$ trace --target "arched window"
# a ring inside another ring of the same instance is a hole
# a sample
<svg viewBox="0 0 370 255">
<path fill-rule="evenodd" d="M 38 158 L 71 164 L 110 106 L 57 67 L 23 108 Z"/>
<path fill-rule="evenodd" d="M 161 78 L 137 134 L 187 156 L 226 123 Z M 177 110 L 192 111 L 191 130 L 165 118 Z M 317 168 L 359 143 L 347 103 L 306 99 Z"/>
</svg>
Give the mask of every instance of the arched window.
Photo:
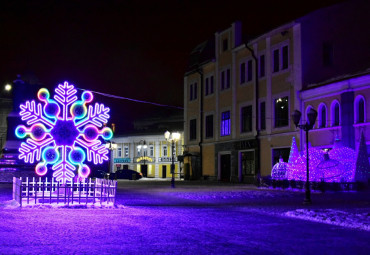
<svg viewBox="0 0 370 255">
<path fill-rule="evenodd" d="M 356 97 L 355 102 L 355 123 L 363 123 L 366 121 L 365 102 L 364 97 L 360 95 Z"/>
<path fill-rule="evenodd" d="M 327 124 L 327 114 L 326 105 L 323 103 L 321 103 L 318 108 L 318 114 L 319 128 L 325 128 Z"/>
<path fill-rule="evenodd" d="M 332 126 L 339 126 L 340 124 L 340 106 L 338 101 L 336 100 L 332 103 L 331 108 L 331 112 Z"/>
</svg>

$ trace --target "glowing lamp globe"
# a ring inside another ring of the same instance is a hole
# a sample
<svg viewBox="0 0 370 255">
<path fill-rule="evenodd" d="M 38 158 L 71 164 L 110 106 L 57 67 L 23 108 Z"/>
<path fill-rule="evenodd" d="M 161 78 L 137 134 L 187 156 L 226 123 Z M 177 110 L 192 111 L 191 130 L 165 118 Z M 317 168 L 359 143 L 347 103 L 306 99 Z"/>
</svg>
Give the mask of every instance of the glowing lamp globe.
<svg viewBox="0 0 370 255">
<path fill-rule="evenodd" d="M 102 104 L 98 104 L 87 106 L 93 99 L 93 94 L 89 91 L 84 91 L 78 101 L 77 92 L 73 85 L 64 82 L 64 84 L 59 84 L 55 91 L 54 99 L 50 99 L 50 94 L 48 90 L 44 88 L 40 89 L 37 95 L 41 103 L 30 101 L 20 105 L 20 114 L 22 121 L 25 121 L 28 126 L 20 125 L 16 128 L 15 133 L 18 138 L 22 139 L 27 137 L 26 142 L 22 142 L 19 151 L 19 159 L 23 160 L 27 163 L 39 162 L 34 169 L 39 176 L 45 176 L 51 169 L 56 180 L 65 183 L 72 180 L 76 174 L 81 178 L 86 178 L 90 175 L 90 170 L 89 166 L 85 164 L 86 160 L 95 164 L 100 164 L 109 159 L 108 156 L 109 151 L 101 140 L 108 140 L 112 138 L 113 134 L 111 129 L 102 125 L 108 122 L 110 109 Z"/>
</svg>

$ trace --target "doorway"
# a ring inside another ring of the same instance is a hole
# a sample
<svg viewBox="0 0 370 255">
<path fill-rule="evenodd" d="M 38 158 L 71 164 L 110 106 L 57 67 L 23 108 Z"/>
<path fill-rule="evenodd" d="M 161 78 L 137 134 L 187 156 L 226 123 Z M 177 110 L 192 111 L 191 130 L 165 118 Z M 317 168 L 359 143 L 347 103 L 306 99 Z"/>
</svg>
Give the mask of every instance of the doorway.
<svg viewBox="0 0 370 255">
<path fill-rule="evenodd" d="M 220 180 L 226 182 L 230 182 L 231 172 L 231 155 L 229 154 L 224 154 L 220 155 Z"/>
<path fill-rule="evenodd" d="M 167 168 L 166 164 L 165 166 L 164 164 L 162 167 L 162 178 L 166 178 Z"/>
</svg>

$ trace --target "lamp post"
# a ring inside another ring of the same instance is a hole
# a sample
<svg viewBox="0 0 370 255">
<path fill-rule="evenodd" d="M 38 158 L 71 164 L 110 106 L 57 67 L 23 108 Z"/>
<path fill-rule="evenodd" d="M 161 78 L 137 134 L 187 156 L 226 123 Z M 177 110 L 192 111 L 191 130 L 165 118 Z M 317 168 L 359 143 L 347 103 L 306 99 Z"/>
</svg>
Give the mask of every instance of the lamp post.
<svg viewBox="0 0 370 255">
<path fill-rule="evenodd" d="M 180 141 L 181 134 L 177 132 L 170 133 L 169 131 L 166 131 L 164 135 L 166 141 L 171 142 L 172 157 L 171 172 L 172 176 L 171 181 L 171 188 L 175 188 L 175 178 L 174 180 L 175 165 L 174 161 L 175 157 L 175 144 L 179 139 Z"/>
<path fill-rule="evenodd" d="M 109 141 L 105 144 L 106 148 L 110 151 L 110 158 L 109 162 L 108 171 L 107 176 L 108 174 L 108 178 L 109 180 L 109 176 L 111 172 L 111 168 L 113 165 L 113 150 L 117 149 L 117 144 L 111 141 Z"/>
<path fill-rule="evenodd" d="M 307 124 L 299 124 L 302 115 L 300 111 L 296 110 L 294 112 L 292 115 L 293 120 L 296 127 L 298 127 L 306 132 L 306 149 L 307 169 L 307 175 L 305 191 L 305 195 L 304 204 L 311 204 L 311 194 L 310 190 L 309 173 L 309 159 L 308 138 L 308 134 L 309 130 L 313 129 L 314 124 L 316 120 L 318 114 L 317 111 L 312 108 L 311 107 L 308 113 L 307 112 L 307 117 L 308 119 L 306 123 Z"/>
<path fill-rule="evenodd" d="M 147 172 L 144 175 L 143 170 L 147 171 L 146 165 L 146 151 L 147 147 L 146 142 L 145 140 L 140 140 L 140 142 L 138 143 L 142 143 L 144 144 L 140 144 L 137 147 L 138 151 L 142 153 L 144 163 L 142 164 L 145 166 L 141 171 L 145 178 L 147 176 Z"/>
</svg>

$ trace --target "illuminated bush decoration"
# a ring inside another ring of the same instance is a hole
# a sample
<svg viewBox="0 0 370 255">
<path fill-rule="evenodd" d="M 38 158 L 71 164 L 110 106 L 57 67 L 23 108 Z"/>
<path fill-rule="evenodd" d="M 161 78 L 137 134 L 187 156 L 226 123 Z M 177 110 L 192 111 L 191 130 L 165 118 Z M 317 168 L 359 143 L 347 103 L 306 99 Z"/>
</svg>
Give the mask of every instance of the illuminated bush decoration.
<svg viewBox="0 0 370 255">
<path fill-rule="evenodd" d="M 50 99 L 50 94 L 48 90 L 44 88 L 40 89 L 38 93 L 38 99 L 43 103 L 37 103 L 34 101 L 28 101 L 24 104 L 20 104 L 20 113 L 21 119 L 27 123 L 30 127 L 20 125 L 16 128 L 15 133 L 18 138 L 24 138 L 28 136 L 26 142 L 22 142 L 18 152 L 20 152 L 19 159 L 23 159 L 26 163 L 41 162 L 36 165 L 35 170 L 38 175 L 43 176 L 48 172 L 48 165 L 54 171 L 53 174 L 57 181 L 64 183 L 73 179 L 76 169 L 79 177 L 84 178 L 88 177 L 90 173 L 90 168 L 84 162 L 86 160 L 95 164 L 102 164 L 104 160 L 108 160 L 108 150 L 105 146 L 99 139 L 110 140 L 114 134 L 109 127 L 101 127 L 108 122 L 110 109 L 102 104 L 96 104 L 87 108 L 86 104 L 92 102 L 93 98 L 93 94 L 88 91 L 84 91 L 81 96 L 81 101 L 76 97 L 77 91 L 73 86 L 64 81 L 64 84 L 59 84 L 55 91 L 54 99 Z"/>
<path fill-rule="evenodd" d="M 366 182 L 370 177 L 370 168 L 367 153 L 365 139 L 362 134 L 358 151 L 356 152 L 352 149 L 341 145 L 340 141 L 336 141 L 332 149 L 328 152 L 323 152 L 323 151 L 313 147 L 309 147 L 309 173 L 310 181 L 314 181 L 318 182 L 322 181 L 329 182 L 350 182 L 359 181 Z M 295 140 L 293 137 L 289 161 L 290 162 L 284 164 L 281 161 L 274 165 L 271 174 L 272 179 L 282 179 L 282 173 L 286 170 L 286 180 L 306 181 L 307 162 L 306 157 L 306 149 L 301 155 L 299 155 Z"/>
</svg>

